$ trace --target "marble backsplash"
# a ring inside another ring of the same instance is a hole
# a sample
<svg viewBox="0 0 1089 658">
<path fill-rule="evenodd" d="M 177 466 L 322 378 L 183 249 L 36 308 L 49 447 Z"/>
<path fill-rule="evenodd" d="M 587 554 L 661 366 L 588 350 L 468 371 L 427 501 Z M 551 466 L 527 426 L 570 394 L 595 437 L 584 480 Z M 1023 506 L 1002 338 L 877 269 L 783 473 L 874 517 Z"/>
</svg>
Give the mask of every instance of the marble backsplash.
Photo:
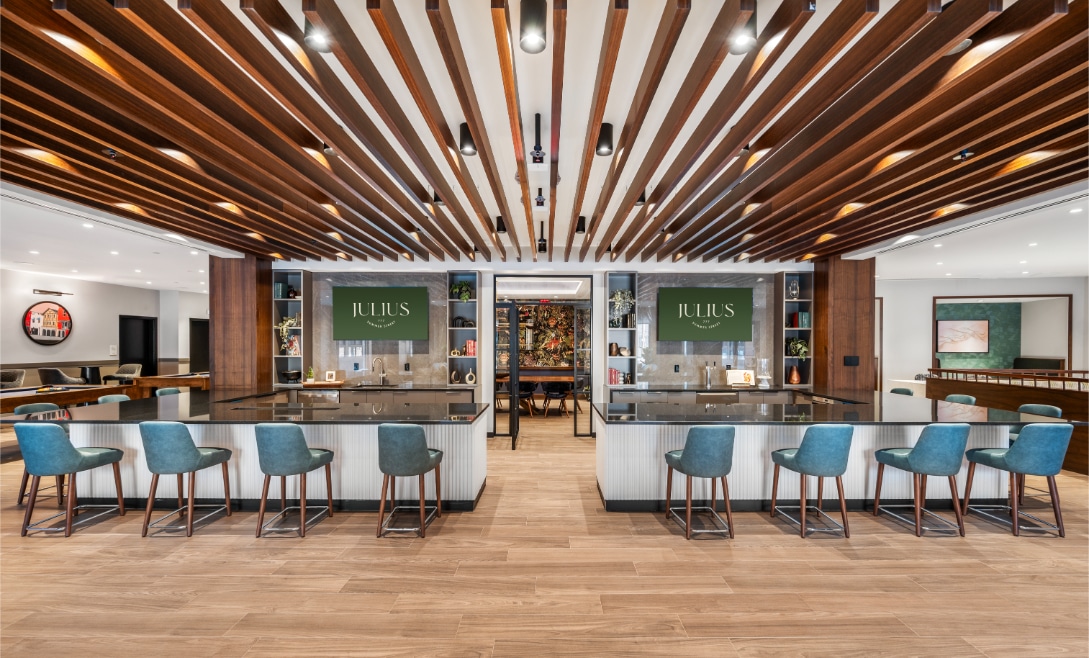
<svg viewBox="0 0 1089 658">
<path fill-rule="evenodd" d="M 367 272 L 314 272 L 312 280 L 314 304 L 312 334 L 314 367 L 317 374 L 334 369 L 347 384 L 378 382 L 379 373 L 371 368 L 375 358 L 381 358 L 384 363 L 388 383 L 395 384 L 410 382 L 432 385 L 441 385 L 447 382 L 448 333 L 447 328 L 447 273 L 413 273 L 411 282 L 406 282 L 404 274 Z M 430 301 L 428 340 L 371 340 L 333 341 L 332 291 L 333 287 L 401 287 L 407 285 L 427 287 Z"/>
</svg>

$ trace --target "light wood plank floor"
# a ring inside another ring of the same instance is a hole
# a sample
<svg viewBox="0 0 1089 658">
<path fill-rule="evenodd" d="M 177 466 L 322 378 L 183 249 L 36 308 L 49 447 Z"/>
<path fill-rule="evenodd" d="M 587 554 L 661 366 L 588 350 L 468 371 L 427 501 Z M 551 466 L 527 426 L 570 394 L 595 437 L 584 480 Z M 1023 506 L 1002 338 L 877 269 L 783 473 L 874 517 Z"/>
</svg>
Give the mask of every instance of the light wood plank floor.
<svg viewBox="0 0 1089 658">
<path fill-rule="evenodd" d="M 736 539 L 685 540 L 679 529 L 660 514 L 604 513 L 595 486 L 593 440 L 570 438 L 570 419 L 526 421 L 518 452 L 509 451 L 509 440 L 494 439 L 490 450 L 488 486 L 475 513 L 449 513 L 431 527 L 426 539 L 404 536 L 376 539 L 374 513 L 344 513 L 323 521 L 303 539 L 291 536 L 254 539 L 255 514 L 238 513 L 197 531 L 191 539 L 176 535 L 139 538 L 140 512 L 107 519 L 72 536 L 17 536 L 23 510 L 14 504 L 22 462 L 0 466 L 0 651 L 5 656 L 303 656 L 780 655 L 1086 656 L 1089 565 L 1087 530 L 1089 484 L 1084 476 L 1063 474 L 1060 481 L 1068 537 L 1029 535 L 1014 539 L 1006 529 L 969 516 L 966 538 L 933 535 L 919 538 L 894 521 L 859 512 L 851 515 L 852 539 L 819 535 L 802 541 L 791 526 L 760 513 L 738 513 Z M 1051 518 L 1042 501 L 1029 504 Z M 53 499 L 43 498 L 42 512 L 53 508 Z"/>
</svg>

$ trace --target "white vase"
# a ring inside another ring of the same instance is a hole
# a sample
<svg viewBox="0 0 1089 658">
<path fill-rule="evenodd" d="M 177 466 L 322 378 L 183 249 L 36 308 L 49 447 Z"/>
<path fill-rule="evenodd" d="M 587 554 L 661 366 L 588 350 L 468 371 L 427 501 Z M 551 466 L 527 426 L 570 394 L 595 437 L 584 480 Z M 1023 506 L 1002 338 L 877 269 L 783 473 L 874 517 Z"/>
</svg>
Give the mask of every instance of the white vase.
<svg viewBox="0 0 1089 658">
<path fill-rule="evenodd" d="M 477 378 L 471 367 L 469 371 L 466 375 L 464 380 L 466 384 L 471 385 L 475 385 Z"/>
</svg>

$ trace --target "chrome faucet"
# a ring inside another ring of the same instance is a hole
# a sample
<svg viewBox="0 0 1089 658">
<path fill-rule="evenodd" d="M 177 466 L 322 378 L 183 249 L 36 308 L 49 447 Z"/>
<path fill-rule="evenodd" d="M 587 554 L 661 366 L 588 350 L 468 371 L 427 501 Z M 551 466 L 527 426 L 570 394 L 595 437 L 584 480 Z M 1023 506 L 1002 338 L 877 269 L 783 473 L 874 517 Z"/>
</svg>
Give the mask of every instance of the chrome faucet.
<svg viewBox="0 0 1089 658">
<path fill-rule="evenodd" d="M 384 365 L 384 360 L 380 357 L 375 357 L 372 362 L 372 371 L 377 369 L 377 364 L 381 364 L 381 371 L 379 374 L 379 385 L 386 385 L 386 377 L 387 377 Z"/>
</svg>

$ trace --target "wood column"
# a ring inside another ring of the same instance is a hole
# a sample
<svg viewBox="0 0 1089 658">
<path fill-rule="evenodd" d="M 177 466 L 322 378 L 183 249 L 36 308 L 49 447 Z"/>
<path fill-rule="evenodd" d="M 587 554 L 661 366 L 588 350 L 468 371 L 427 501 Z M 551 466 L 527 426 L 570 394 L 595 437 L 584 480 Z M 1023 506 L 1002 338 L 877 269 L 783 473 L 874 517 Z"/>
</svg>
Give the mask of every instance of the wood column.
<svg viewBox="0 0 1089 658">
<path fill-rule="evenodd" d="M 272 280 L 272 264 L 270 260 L 248 255 L 243 258 L 209 257 L 210 367 L 212 389 L 270 389 L 273 381 Z"/>
<path fill-rule="evenodd" d="M 875 379 L 875 298 L 875 259 L 859 260 L 845 260 L 838 257 L 831 257 L 814 261 L 814 294 L 813 383 L 816 390 L 873 392 Z M 846 357 L 857 357 L 857 365 L 845 365 Z"/>
</svg>

